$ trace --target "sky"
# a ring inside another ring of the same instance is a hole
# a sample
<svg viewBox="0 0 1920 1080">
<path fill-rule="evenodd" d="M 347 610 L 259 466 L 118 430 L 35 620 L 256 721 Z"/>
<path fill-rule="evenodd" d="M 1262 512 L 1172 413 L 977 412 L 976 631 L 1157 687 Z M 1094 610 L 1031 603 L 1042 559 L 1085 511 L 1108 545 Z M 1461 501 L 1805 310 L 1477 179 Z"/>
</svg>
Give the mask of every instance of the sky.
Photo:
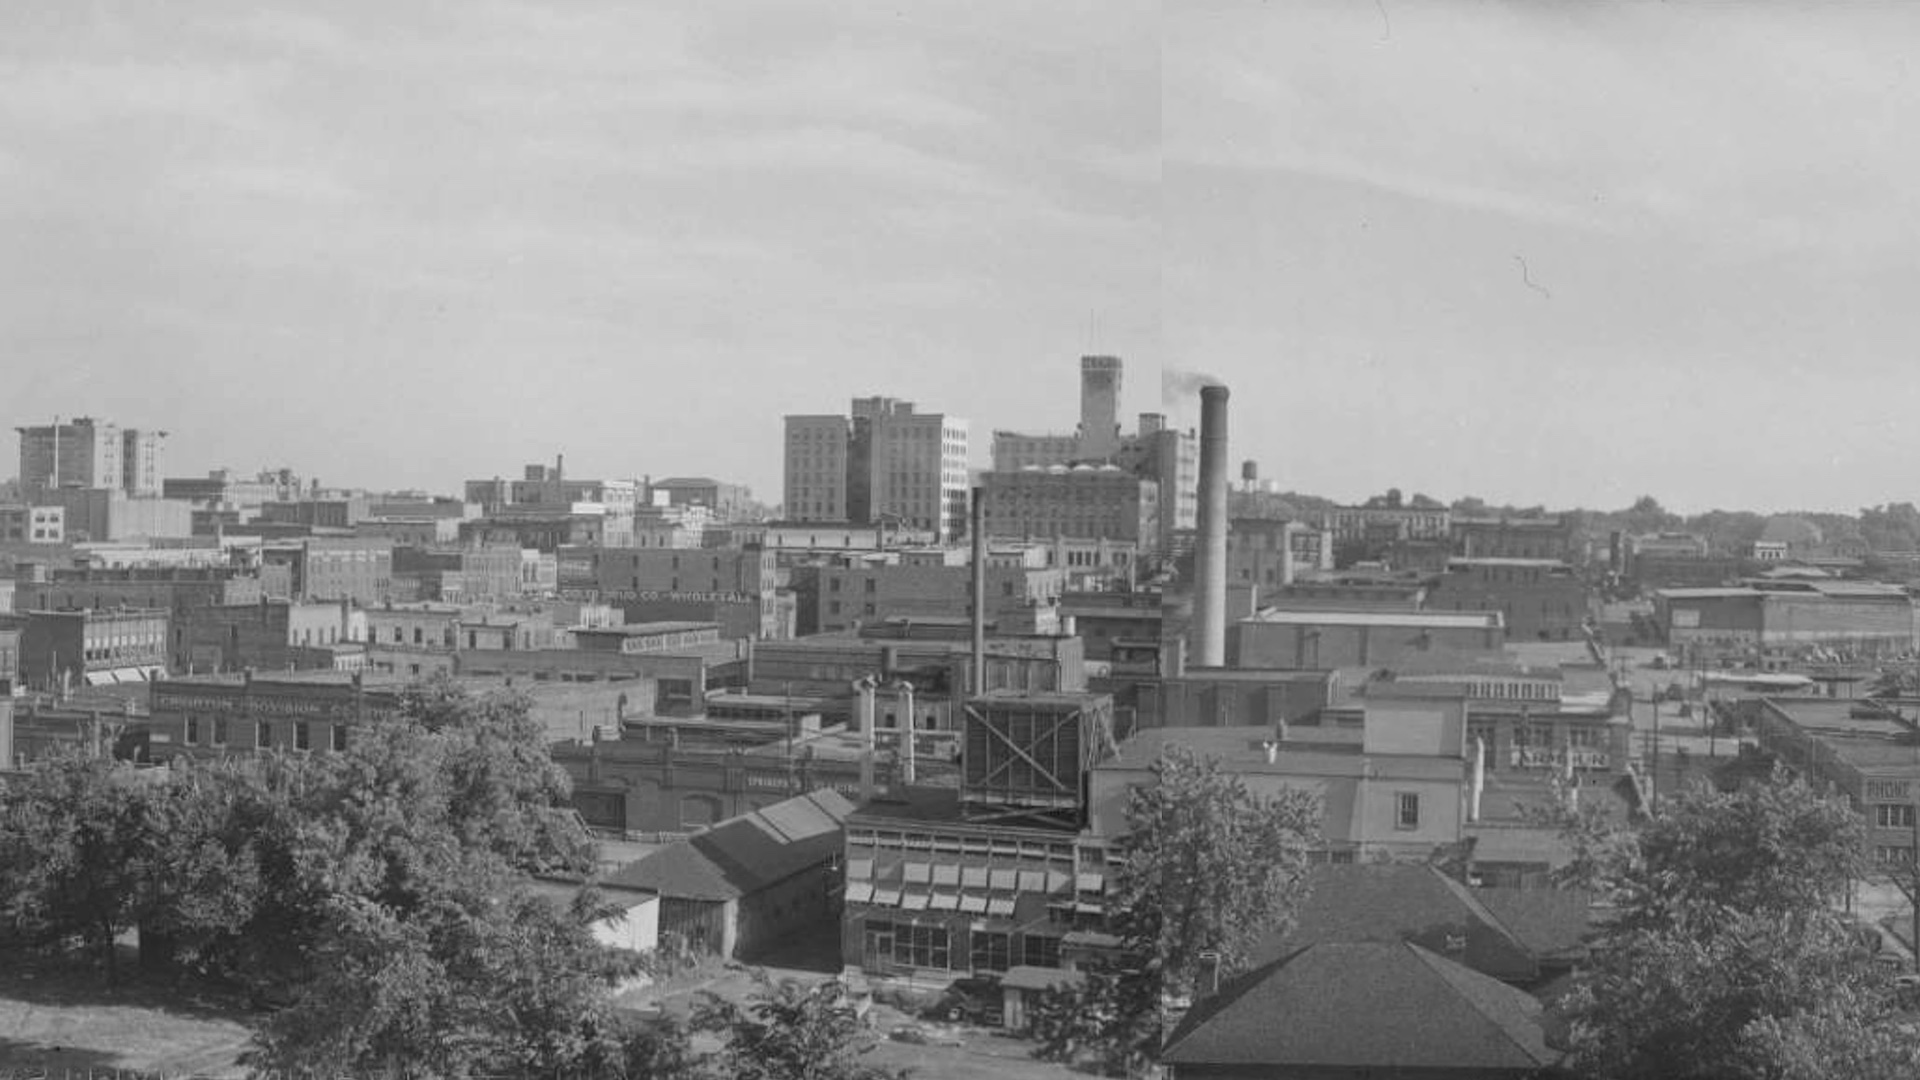
<svg viewBox="0 0 1920 1080">
<path fill-rule="evenodd" d="M 0 18 L 0 418 L 17 425 L 84 413 L 169 431 L 168 474 L 287 465 L 326 484 L 443 490 L 564 453 L 572 475 L 720 475 L 777 501 L 782 413 L 843 411 L 854 395 L 889 394 L 970 419 L 980 466 L 993 429 L 1071 430 L 1082 352 L 1124 357 L 1127 413 L 1161 408 L 1161 369 L 1211 374 L 1233 388 L 1233 453 L 1285 488 L 1353 500 L 1394 487 L 1449 498 L 1615 509 L 1648 492 L 1672 509 L 1845 509 L 1916 497 L 1906 463 L 1920 458 L 1920 372 L 1903 353 L 1920 335 L 1920 142 L 1911 138 L 1920 11 L 1904 5 L 1348 0 L 911 0 L 228 2 L 14 0 Z"/>
</svg>

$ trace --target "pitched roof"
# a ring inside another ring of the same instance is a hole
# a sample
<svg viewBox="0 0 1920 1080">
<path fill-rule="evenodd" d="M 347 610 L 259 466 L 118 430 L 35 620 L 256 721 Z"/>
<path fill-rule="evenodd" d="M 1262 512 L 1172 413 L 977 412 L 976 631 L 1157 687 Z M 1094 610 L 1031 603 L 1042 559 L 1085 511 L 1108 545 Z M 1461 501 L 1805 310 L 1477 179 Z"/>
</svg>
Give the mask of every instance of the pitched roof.
<svg viewBox="0 0 1920 1080">
<path fill-rule="evenodd" d="M 821 789 L 721 822 L 708 830 L 647 855 L 606 877 L 606 884 L 652 889 L 665 898 L 722 901 L 748 895 L 831 859 L 842 846 L 842 824 L 854 809 L 853 804 L 835 791 Z"/>
<path fill-rule="evenodd" d="M 1360 942 L 1393 943 L 1410 941 L 1454 957 L 1474 970 L 1496 978 L 1525 981 L 1538 976 L 1537 954 L 1480 901 L 1481 894 L 1433 867 L 1416 863 L 1318 865 L 1309 881 L 1310 892 L 1300 905 L 1293 927 L 1260 943 L 1253 955 L 1255 962 L 1272 960 L 1304 946 Z"/>
<path fill-rule="evenodd" d="M 1540 959 L 1578 959 L 1587 953 L 1587 937 L 1594 928 L 1593 894 L 1581 890 L 1496 888 L 1482 888 L 1473 891 L 1476 898 L 1495 915 L 1519 942 Z"/>
<path fill-rule="evenodd" d="M 1560 1056 L 1545 1044 L 1540 1004 L 1524 993 L 1409 943 L 1363 942 L 1312 945 L 1254 970 L 1187 1014 L 1160 1057 L 1165 1063 L 1363 1068 L 1451 1068 L 1522 1074 L 1553 1064 Z"/>
</svg>

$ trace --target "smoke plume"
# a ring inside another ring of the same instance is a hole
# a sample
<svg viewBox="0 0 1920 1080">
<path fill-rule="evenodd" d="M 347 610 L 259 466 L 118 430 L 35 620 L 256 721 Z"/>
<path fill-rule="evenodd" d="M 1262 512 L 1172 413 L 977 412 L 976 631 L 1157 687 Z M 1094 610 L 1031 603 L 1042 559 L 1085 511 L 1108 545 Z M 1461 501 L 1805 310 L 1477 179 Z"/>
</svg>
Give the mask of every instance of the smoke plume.
<svg viewBox="0 0 1920 1080">
<path fill-rule="evenodd" d="M 1198 392 L 1204 387 L 1222 385 L 1222 381 L 1212 375 L 1163 367 L 1162 374 L 1162 396 L 1164 405 L 1171 409 Z"/>
</svg>

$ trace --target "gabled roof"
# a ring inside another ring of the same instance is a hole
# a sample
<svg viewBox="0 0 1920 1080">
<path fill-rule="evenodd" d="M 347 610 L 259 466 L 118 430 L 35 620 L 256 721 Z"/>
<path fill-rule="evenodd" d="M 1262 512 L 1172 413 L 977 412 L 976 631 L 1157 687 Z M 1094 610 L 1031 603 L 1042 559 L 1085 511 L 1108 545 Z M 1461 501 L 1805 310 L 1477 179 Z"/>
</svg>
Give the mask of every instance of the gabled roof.
<svg viewBox="0 0 1920 1080">
<path fill-rule="evenodd" d="M 607 885 L 645 888 L 659 893 L 663 898 L 723 901 L 748 895 L 833 858 L 842 845 L 842 825 L 855 806 L 835 791 L 823 790 L 804 794 L 763 809 L 728 819 L 708 830 L 643 857 L 605 878 Z"/>
<path fill-rule="evenodd" d="M 1308 946 L 1252 971 L 1194 1009 L 1183 1019 L 1160 1058 L 1165 1063 L 1350 1068 L 1419 1068 L 1481 1070 L 1492 1075 L 1527 1074 L 1557 1062 L 1560 1055 L 1547 1046 L 1541 1024 L 1542 1006 L 1526 994 L 1412 944 L 1368 942 Z"/>
<path fill-rule="evenodd" d="M 1500 888 L 1473 889 L 1474 895 L 1524 947 L 1540 960 L 1571 960 L 1583 958 L 1587 952 L 1587 939 L 1594 927 L 1592 894 L 1582 890 Z"/>
<path fill-rule="evenodd" d="M 1395 943 L 1410 941 L 1446 954 L 1477 971 L 1496 978 L 1524 981 L 1538 977 L 1537 955 L 1479 899 L 1485 891 L 1474 890 L 1432 866 L 1409 863 L 1318 865 L 1309 880 L 1309 893 L 1299 907 L 1293 927 L 1283 935 L 1271 936 L 1253 952 L 1255 962 L 1269 961 L 1305 946 L 1342 943 Z"/>
</svg>

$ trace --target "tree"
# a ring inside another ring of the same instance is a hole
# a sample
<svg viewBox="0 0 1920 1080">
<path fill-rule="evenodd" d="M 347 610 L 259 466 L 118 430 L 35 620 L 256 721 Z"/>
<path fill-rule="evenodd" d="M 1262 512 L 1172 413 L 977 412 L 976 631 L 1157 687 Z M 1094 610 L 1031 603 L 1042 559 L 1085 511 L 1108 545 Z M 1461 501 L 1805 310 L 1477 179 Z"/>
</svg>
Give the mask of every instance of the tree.
<svg viewBox="0 0 1920 1080">
<path fill-rule="evenodd" d="M 287 1076 L 384 1075 L 422 1077 L 603 1075 L 626 1057 L 607 991 L 616 968 L 573 909 L 563 909 L 519 888 L 493 864 L 481 859 L 459 867 L 412 913 L 403 913 L 362 896 L 340 896 L 329 903 L 319 944 L 311 960 L 312 982 L 293 1005 L 275 1014 L 259 1031 L 246 1063 L 257 1071 Z"/>
<path fill-rule="evenodd" d="M 834 978 L 810 985 L 790 979 L 775 983 L 763 972 L 756 971 L 757 990 L 745 1006 L 707 992 L 695 1009 L 691 1028 L 724 1037 L 723 1049 L 702 1065 L 712 1076 L 751 1080 L 902 1080 L 908 1073 L 860 1062 L 859 1057 L 873 1049 L 873 1042 L 865 1036 L 843 983 Z"/>
<path fill-rule="evenodd" d="M 142 882 L 143 855 L 152 848 L 154 819 L 148 812 L 149 786 L 130 766 L 71 753 L 54 757 L 23 778 L 0 785 L 0 915 L 32 940 L 78 937 L 101 960 L 109 982 L 118 981 L 116 938 L 139 923 L 151 895 Z"/>
<path fill-rule="evenodd" d="M 1083 984 L 1042 995 L 1035 1011 L 1049 1032 L 1040 1054 L 1067 1061 L 1084 1050 L 1096 1051 L 1109 1073 L 1133 1072 L 1158 1053 L 1167 1004 L 1191 999 L 1215 964 L 1221 978 L 1242 971 L 1259 940 L 1284 929 L 1304 891 L 1308 848 L 1320 833 L 1320 809 L 1317 797 L 1293 789 L 1269 796 L 1254 795 L 1239 776 L 1225 772 L 1216 759 L 1202 758 L 1186 747 L 1171 743 L 1154 767 L 1152 781 L 1129 792 L 1124 863 L 1109 884 L 1107 923 L 1121 943 L 1118 955 L 1088 971 Z"/>
<path fill-rule="evenodd" d="M 1819 1018 L 1830 1002 L 1842 1002 L 1870 1028 L 1886 1012 L 1886 977 L 1834 903 L 1856 870 L 1860 823 L 1850 810 L 1777 771 L 1728 794 L 1700 788 L 1677 794 L 1632 840 L 1607 853 L 1599 878 L 1612 883 L 1616 912 L 1593 947 L 1593 961 L 1564 1001 L 1574 1068 L 1598 1080 L 1786 1076 L 1793 1057 L 1833 1028 Z"/>
</svg>

